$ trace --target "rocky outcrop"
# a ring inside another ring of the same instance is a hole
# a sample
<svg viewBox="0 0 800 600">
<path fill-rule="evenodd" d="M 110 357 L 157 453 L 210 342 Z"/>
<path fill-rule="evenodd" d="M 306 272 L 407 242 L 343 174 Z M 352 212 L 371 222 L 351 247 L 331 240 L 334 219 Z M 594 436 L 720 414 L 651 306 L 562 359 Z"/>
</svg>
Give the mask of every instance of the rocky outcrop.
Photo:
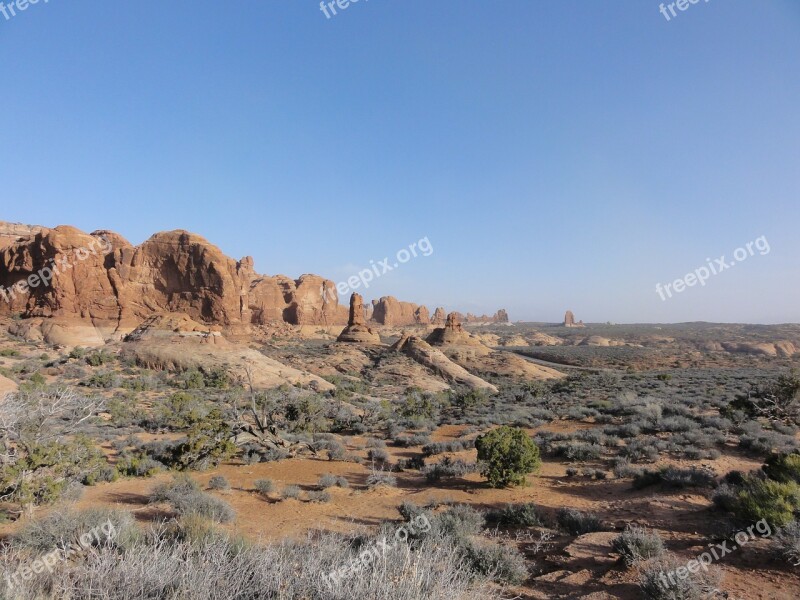
<svg viewBox="0 0 800 600">
<path fill-rule="evenodd" d="M 277 361 L 248 346 L 232 343 L 212 327 L 195 321 L 185 314 L 170 313 L 151 317 L 123 339 L 122 350 L 123 357 L 134 359 L 140 366 L 156 370 L 182 371 L 196 369 L 208 373 L 221 370 L 228 374 L 234 383 L 254 386 L 257 390 L 287 385 L 306 387 L 318 391 L 330 391 L 336 387 L 320 377 Z"/>
<path fill-rule="evenodd" d="M 509 322 L 509 318 L 505 309 L 500 309 L 492 316 L 485 315 L 477 316 L 469 312 L 462 320 L 464 323 L 475 324 L 507 323 Z"/>
<path fill-rule="evenodd" d="M 731 342 L 722 342 L 721 345 L 727 352 L 749 354 L 773 357 L 781 357 L 785 358 L 794 356 L 799 351 L 791 341 L 785 341 L 756 343 L 754 342 L 745 342 L 741 343 Z"/>
<path fill-rule="evenodd" d="M 495 386 L 472 374 L 462 367 L 452 361 L 443 353 L 418 337 L 406 335 L 404 334 L 391 348 L 398 352 L 402 352 L 413 359 L 431 370 L 448 381 L 475 389 L 483 389 L 493 393 L 498 391 Z"/>
<path fill-rule="evenodd" d="M 427 338 L 427 342 L 433 345 L 442 346 L 467 345 L 482 345 L 480 341 L 473 337 L 463 329 L 458 313 L 453 312 L 447 315 L 446 323 L 444 327 L 435 329 Z"/>
<path fill-rule="evenodd" d="M 26 318 L 54 318 L 92 324 L 104 339 L 129 332 L 153 314 L 164 312 L 183 312 L 198 321 L 224 325 L 247 323 L 262 324 L 279 321 L 297 325 L 345 325 L 348 311 L 339 305 L 334 283 L 316 275 L 304 275 L 296 281 L 284 276 L 266 277 L 255 274 L 252 257 L 236 262 L 200 236 L 184 231 L 174 231 L 156 234 L 139 246 L 134 246 L 118 235 L 104 230 L 88 234 L 71 227 L 61 226 L 53 229 L 35 230 L 0 249 L 0 301 L 0 314 L 21 314 Z M 5 228 L 16 235 L 18 228 Z"/>
<path fill-rule="evenodd" d="M 585 327 L 582 321 L 576 322 L 573 312 L 570 310 L 566 311 L 563 326 L 571 328 L 578 328 Z"/>
<path fill-rule="evenodd" d="M 446 315 L 444 307 L 437 307 L 435 310 L 433 315 L 431 319 L 431 324 L 439 326 L 443 326 L 446 321 Z"/>
<path fill-rule="evenodd" d="M 40 232 L 43 228 L 39 226 L 34 226 L 17 223 L 0 222 L 0 249 L 18 241 L 23 238 L 30 237 Z"/>
<path fill-rule="evenodd" d="M 368 327 L 366 323 L 364 306 L 362 296 L 354 292 L 351 297 L 348 324 L 347 326 L 338 337 L 338 342 L 356 343 L 377 344 L 381 343 L 379 334 Z"/>
<path fill-rule="evenodd" d="M 379 324 L 387 326 L 403 326 L 423 324 L 428 324 L 430 320 L 427 309 L 416 304 L 406 302 L 402 302 L 391 296 L 387 296 L 373 301 L 373 321 Z"/>
</svg>

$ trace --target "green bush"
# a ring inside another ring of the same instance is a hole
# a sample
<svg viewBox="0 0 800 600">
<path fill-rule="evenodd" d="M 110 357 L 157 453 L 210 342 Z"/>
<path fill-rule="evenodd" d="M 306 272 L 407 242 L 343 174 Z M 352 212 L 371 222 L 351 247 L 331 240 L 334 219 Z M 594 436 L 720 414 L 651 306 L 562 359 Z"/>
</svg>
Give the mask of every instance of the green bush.
<svg viewBox="0 0 800 600">
<path fill-rule="evenodd" d="M 749 476 L 742 487 L 738 491 L 733 502 L 733 510 L 734 516 L 744 522 L 754 523 L 763 519 L 774 527 L 783 527 L 794 520 L 795 513 L 800 507 L 800 486 L 794 482 L 785 483 L 769 480 L 764 480 L 754 476 Z"/>
<path fill-rule="evenodd" d="M 163 483 L 156 486 L 151 494 L 150 501 L 154 503 L 166 503 L 172 506 L 179 515 L 197 515 L 215 522 L 224 523 L 232 521 L 235 517 L 235 511 L 225 502 L 201 491 L 198 484 L 187 476 L 175 476 L 171 482 Z"/>
<path fill-rule="evenodd" d="M 503 426 L 477 438 L 475 444 L 478 451 L 478 459 L 483 462 L 482 472 L 492 487 L 506 487 L 510 485 L 524 485 L 526 481 L 526 475 L 538 471 L 541 465 L 540 450 L 523 429 Z"/>
<path fill-rule="evenodd" d="M 562 508 L 557 513 L 557 521 L 560 527 L 572 535 L 581 535 L 602 530 L 603 528 L 601 521 L 596 515 L 589 513 L 584 513 L 574 509 L 568 508 Z"/>
<path fill-rule="evenodd" d="M 783 483 L 787 483 L 791 482 L 800 483 L 800 454 L 791 453 L 793 454 L 784 454 L 774 455 L 768 458 L 762 469 L 770 479 Z"/>
<path fill-rule="evenodd" d="M 254 482 L 254 487 L 258 493 L 265 496 L 273 492 L 275 488 L 274 482 L 269 479 L 259 479 Z"/>
</svg>

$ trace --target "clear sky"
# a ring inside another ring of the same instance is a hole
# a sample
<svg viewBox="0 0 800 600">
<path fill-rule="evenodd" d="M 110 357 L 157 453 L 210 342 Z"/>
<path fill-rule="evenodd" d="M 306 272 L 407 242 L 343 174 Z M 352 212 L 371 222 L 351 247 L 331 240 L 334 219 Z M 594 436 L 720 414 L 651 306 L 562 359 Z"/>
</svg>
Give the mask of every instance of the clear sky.
<svg viewBox="0 0 800 600">
<path fill-rule="evenodd" d="M 568 307 L 586 321 L 643 322 L 695 321 L 800 322 L 800 2 L 793 0 L 700 0 L 667 21 L 655 0 L 361 0 L 327 19 L 316 0 L 171 1 L 43 0 L 7 20 L 0 13 L 0 220 L 118 231 L 136 244 L 158 231 L 180 228 L 198 232 L 236 258 L 252 255 L 261 274 L 317 273 L 338 281 L 427 236 L 434 250 L 378 278 L 364 294 L 369 299 L 389 294 L 417 303 L 479 313 L 507 307 L 512 320 L 558 321 Z M 771 248 L 662 301 L 655 284 L 666 284 L 764 235 Z"/>
</svg>

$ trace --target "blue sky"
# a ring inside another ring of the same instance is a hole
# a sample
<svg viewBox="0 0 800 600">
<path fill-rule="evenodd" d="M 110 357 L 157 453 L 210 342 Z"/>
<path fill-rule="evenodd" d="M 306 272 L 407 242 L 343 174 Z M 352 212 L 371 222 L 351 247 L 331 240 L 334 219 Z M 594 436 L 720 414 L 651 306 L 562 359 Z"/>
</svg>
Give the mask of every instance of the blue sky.
<svg viewBox="0 0 800 600">
<path fill-rule="evenodd" d="M 568 307 L 586 321 L 643 322 L 693 321 L 800 322 L 800 5 L 794 0 L 712 0 L 691 5 L 668 23 L 652 0 L 492 0 L 362 0 L 328 20 L 313 0 L 127 2 L 43 0 L 7 21 L 0 14 L 0 150 L 0 220 L 118 231 L 136 244 L 158 231 L 181 228 L 200 233 L 232 256 L 254 255 L 258 272 L 296 276 L 310 272 L 340 280 L 426 236 L 435 250 L 379 278 L 364 294 L 369 299 L 389 294 L 411 301 L 477 313 L 507 308 L 513 320 L 558 321 Z M 663 302 L 655 289 L 763 235 L 771 249 Z"/>
</svg>

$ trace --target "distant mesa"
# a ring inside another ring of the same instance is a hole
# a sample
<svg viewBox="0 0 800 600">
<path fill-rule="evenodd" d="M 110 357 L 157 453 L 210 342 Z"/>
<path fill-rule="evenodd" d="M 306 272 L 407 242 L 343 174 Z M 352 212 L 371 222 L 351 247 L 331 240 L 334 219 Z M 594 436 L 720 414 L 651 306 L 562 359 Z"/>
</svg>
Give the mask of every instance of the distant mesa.
<svg viewBox="0 0 800 600">
<path fill-rule="evenodd" d="M 364 306 L 363 299 L 360 294 L 354 293 L 351 295 L 348 325 L 338 337 L 338 341 L 348 343 L 377 344 L 381 343 L 379 334 L 367 326 L 366 321 L 366 312 Z"/>
<path fill-rule="evenodd" d="M 574 315 L 571 310 L 567 310 L 565 314 L 563 325 L 564 327 L 573 328 L 581 328 L 585 327 L 585 326 L 582 320 L 577 322 L 576 323 Z"/>
</svg>

